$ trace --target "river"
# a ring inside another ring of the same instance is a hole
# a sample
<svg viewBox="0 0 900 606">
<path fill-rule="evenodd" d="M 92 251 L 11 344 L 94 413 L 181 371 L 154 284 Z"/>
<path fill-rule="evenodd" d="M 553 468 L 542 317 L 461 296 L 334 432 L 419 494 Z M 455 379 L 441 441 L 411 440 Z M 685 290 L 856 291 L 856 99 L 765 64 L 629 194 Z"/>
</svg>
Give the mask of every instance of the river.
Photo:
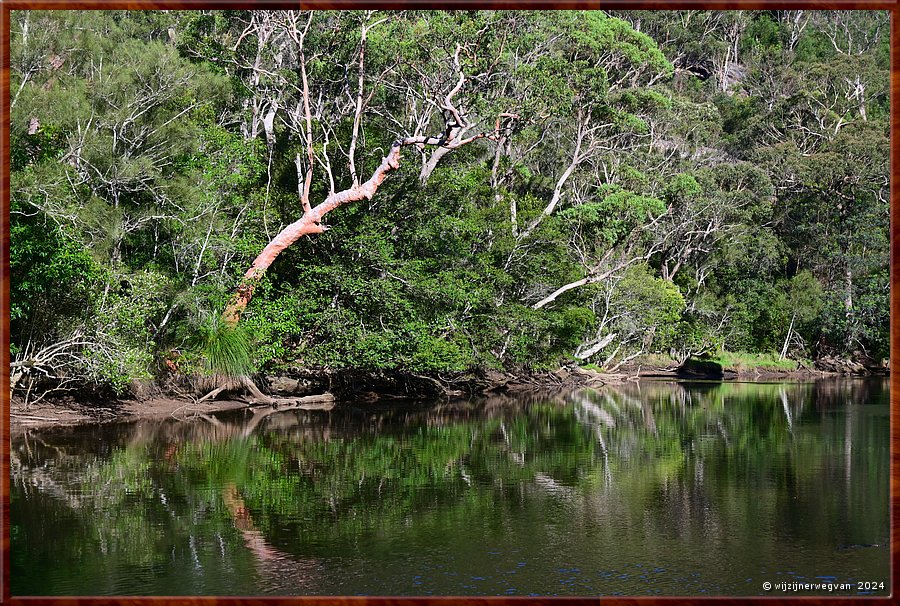
<svg viewBox="0 0 900 606">
<path fill-rule="evenodd" d="M 886 380 L 823 380 L 815 382 L 766 383 L 649 381 L 554 395 L 499 396 L 469 401 L 340 406 L 331 411 L 283 411 L 263 417 L 246 411 L 186 419 L 149 420 L 14 432 L 11 447 L 11 587 L 13 595 L 777 595 L 889 595 L 889 406 Z M 811 584 L 849 584 L 835 591 Z M 801 590 L 785 594 L 782 583 Z"/>
</svg>

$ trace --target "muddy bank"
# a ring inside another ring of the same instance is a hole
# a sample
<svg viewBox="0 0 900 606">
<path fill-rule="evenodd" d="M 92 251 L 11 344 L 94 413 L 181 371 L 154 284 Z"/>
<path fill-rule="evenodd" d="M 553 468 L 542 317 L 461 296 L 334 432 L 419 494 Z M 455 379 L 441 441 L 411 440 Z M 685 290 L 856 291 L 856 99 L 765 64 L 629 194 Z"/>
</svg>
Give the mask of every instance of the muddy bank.
<svg viewBox="0 0 900 606">
<path fill-rule="evenodd" d="M 125 399 L 95 403 L 83 402 L 73 398 L 61 398 L 49 399 L 26 406 L 21 399 L 15 398 L 10 402 L 10 425 L 13 433 L 20 428 L 75 425 L 87 423 L 100 423 L 131 419 L 145 418 L 149 419 L 166 417 L 185 418 L 248 407 L 247 402 L 235 400 L 219 400 L 202 403 L 198 403 L 187 398 L 169 397 L 156 397 L 141 400 Z"/>
<path fill-rule="evenodd" d="M 504 373 L 488 370 L 457 373 L 435 373 L 430 375 L 388 371 L 333 370 L 297 370 L 278 376 L 257 376 L 252 379 L 262 394 L 248 393 L 238 382 L 221 389 L 215 398 L 203 398 L 206 389 L 189 389 L 187 385 L 171 382 L 165 386 L 135 386 L 138 396 L 118 399 L 92 396 L 48 398 L 39 402 L 26 405 L 21 398 L 13 398 L 10 404 L 11 428 L 99 423 L 141 418 L 190 418 L 225 411 L 251 407 L 256 414 L 295 408 L 307 410 L 328 410 L 343 403 L 365 404 L 379 402 L 398 402 L 418 400 L 441 400 L 526 391 L 554 392 L 592 386 L 596 387 L 626 380 L 624 375 L 607 374 L 576 368 L 545 372 Z"/>
<path fill-rule="evenodd" d="M 100 398 L 92 396 L 51 398 L 26 406 L 20 398 L 14 398 L 10 405 L 11 429 L 119 421 L 127 419 L 171 417 L 183 419 L 250 407 L 256 415 L 285 409 L 324 410 L 347 403 L 358 405 L 424 400 L 440 400 L 519 393 L 529 391 L 547 393 L 568 391 L 578 388 L 620 384 L 640 379 L 781 380 L 809 380 L 841 374 L 802 367 L 791 371 L 776 371 L 755 369 L 723 373 L 705 366 L 686 374 L 684 368 L 631 365 L 613 373 L 603 373 L 578 367 L 562 368 L 552 371 L 522 371 L 514 374 L 485 369 L 462 372 L 419 374 L 395 371 L 327 370 L 294 369 L 278 376 L 257 376 L 252 378 L 261 393 L 253 395 L 236 382 L 228 388 L 222 388 L 215 398 L 202 398 L 206 391 L 175 382 L 135 390 L 138 395 L 130 398 Z"/>
</svg>

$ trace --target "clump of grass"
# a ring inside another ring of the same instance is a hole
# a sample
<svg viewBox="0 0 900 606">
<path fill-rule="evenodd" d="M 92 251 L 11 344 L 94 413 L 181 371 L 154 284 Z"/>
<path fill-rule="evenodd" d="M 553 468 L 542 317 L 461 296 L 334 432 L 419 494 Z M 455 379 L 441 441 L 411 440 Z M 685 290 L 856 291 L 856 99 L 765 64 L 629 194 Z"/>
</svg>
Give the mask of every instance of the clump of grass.
<svg viewBox="0 0 900 606">
<path fill-rule="evenodd" d="M 723 351 L 710 359 L 720 364 L 724 369 L 740 371 L 757 369 L 762 370 L 787 371 L 796 370 L 798 365 L 797 360 L 787 359 L 781 359 L 776 353 L 761 353 L 733 352 Z"/>
<path fill-rule="evenodd" d="M 211 314 L 206 316 L 197 328 L 196 341 L 196 349 L 203 359 L 206 370 L 213 374 L 232 377 L 250 374 L 253 370 L 252 353 L 252 348 L 248 332 L 240 326 L 232 326 L 223 321 L 219 314 Z"/>
</svg>

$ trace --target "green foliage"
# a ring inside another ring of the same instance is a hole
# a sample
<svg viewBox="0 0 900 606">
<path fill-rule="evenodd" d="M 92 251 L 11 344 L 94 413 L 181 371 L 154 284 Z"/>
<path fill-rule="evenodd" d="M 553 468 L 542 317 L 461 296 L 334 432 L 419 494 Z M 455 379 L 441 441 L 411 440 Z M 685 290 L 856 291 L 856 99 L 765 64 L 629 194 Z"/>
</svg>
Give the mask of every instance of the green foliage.
<svg viewBox="0 0 900 606">
<path fill-rule="evenodd" d="M 24 323 L 34 322 L 45 329 L 50 329 L 68 317 L 81 315 L 85 308 L 85 303 L 95 298 L 97 286 L 101 283 L 102 271 L 86 249 L 61 228 L 45 220 L 17 221 L 10 229 L 10 268 L 11 272 L 10 297 L 10 317 L 13 332 L 20 334 L 25 328 Z"/>
<path fill-rule="evenodd" d="M 644 341 L 644 346 L 654 351 L 666 351 L 675 344 L 675 340 L 678 335 L 679 322 L 685 310 L 686 302 L 678 287 L 671 282 L 652 276 L 647 267 L 638 265 L 630 268 L 616 285 L 613 297 L 616 313 L 622 314 L 621 320 L 615 323 L 610 330 L 622 333 L 640 335 Z"/>
<path fill-rule="evenodd" d="M 678 203 L 682 199 L 688 198 L 699 195 L 702 191 L 702 189 L 696 178 L 688 174 L 677 174 L 672 177 L 666 185 L 665 190 L 665 195 L 670 204 Z"/>
<path fill-rule="evenodd" d="M 492 132 L 499 112 L 508 112 L 500 142 L 486 137 L 446 154 L 429 175 L 419 174 L 436 148 L 404 147 L 399 170 L 392 171 L 371 199 L 343 206 L 326 216 L 327 232 L 297 241 L 266 271 L 235 333 L 215 320 L 253 260 L 283 227 L 299 219 L 297 157 L 306 158 L 299 57 L 282 13 L 271 13 L 272 36 L 260 42 L 248 11 L 14 11 L 11 30 L 11 348 L 64 339 L 77 329 L 113 353 L 79 352 L 83 379 L 116 385 L 153 373 L 162 352 L 183 352 L 185 369 L 225 373 L 318 366 L 435 371 L 482 368 L 552 368 L 610 335 L 616 336 L 597 356 L 611 363 L 639 353 L 678 356 L 721 350 L 779 352 L 788 336 L 790 356 L 862 352 L 879 358 L 888 352 L 888 282 L 889 39 L 885 12 L 813 12 L 802 29 L 786 11 L 453 11 L 355 12 L 315 12 L 304 44 L 314 109 L 312 204 L 353 185 L 347 160 L 357 78 L 362 24 L 367 20 L 365 102 L 356 149 L 356 173 L 366 180 L 397 136 L 444 133 L 446 116 L 435 110 L 458 80 L 455 54 L 466 77 L 454 100 L 472 126 L 464 136 Z M 261 122 L 278 100 L 270 141 Z M 575 285 L 538 310 L 533 306 L 566 285 Z"/>
<path fill-rule="evenodd" d="M 234 377 L 249 374 L 253 369 L 250 340 L 242 326 L 232 326 L 222 320 L 219 314 L 212 313 L 207 315 L 196 328 L 195 347 L 202 357 L 207 371 L 218 375 Z"/>
<path fill-rule="evenodd" d="M 612 185 L 601 187 L 600 200 L 571 207 L 562 211 L 558 215 L 561 220 L 572 223 L 583 233 L 586 240 L 595 242 L 595 246 L 605 250 L 613 247 L 632 236 L 636 229 L 665 212 L 665 204 L 656 198 L 639 195 Z"/>
<path fill-rule="evenodd" d="M 724 369 L 742 372 L 757 370 L 790 371 L 797 369 L 797 361 L 789 359 L 781 359 L 779 355 L 774 353 L 755 353 L 722 351 L 709 358 L 721 365 Z"/>
</svg>

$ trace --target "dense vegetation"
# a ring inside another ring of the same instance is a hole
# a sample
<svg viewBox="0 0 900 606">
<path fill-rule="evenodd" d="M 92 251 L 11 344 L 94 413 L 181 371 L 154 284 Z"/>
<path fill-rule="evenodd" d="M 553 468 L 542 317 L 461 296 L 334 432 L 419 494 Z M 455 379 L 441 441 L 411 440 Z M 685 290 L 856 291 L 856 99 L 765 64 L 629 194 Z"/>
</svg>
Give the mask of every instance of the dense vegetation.
<svg viewBox="0 0 900 606">
<path fill-rule="evenodd" d="M 888 16 L 886 12 L 773 11 L 699 12 L 314 12 L 203 11 L 185 12 L 15 11 L 11 28 L 11 338 L 13 384 L 26 391 L 41 377 L 54 386 L 89 383 L 124 390 L 131 379 L 183 373 L 325 367 L 392 368 L 421 371 L 554 366 L 574 361 L 612 368 L 641 354 L 689 355 L 741 351 L 794 359 L 838 355 L 881 359 L 888 352 Z M 259 252 L 308 208 L 371 179 L 395 142 L 414 137 L 378 188 L 309 224 L 319 232 L 299 239 L 259 272 L 247 274 Z M 246 308 L 223 316 L 243 295 Z"/>
</svg>

